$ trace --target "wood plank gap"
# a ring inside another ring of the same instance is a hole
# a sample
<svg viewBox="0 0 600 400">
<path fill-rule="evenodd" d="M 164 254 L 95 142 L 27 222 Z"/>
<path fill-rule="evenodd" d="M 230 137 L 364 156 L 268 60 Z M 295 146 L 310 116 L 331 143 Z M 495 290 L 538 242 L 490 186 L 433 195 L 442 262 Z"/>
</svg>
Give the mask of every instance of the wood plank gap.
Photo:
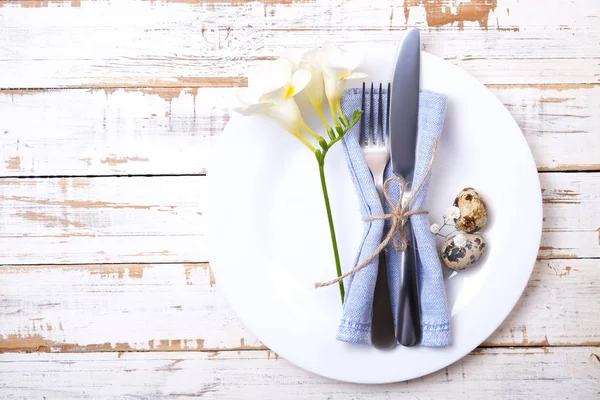
<svg viewBox="0 0 600 400">
<path fill-rule="evenodd" d="M 37 346 L 27 347 L 4 347 L 0 346 L 0 354 L 27 353 L 84 354 L 99 353 L 171 353 L 175 352 L 196 353 L 224 353 L 246 351 L 257 352 L 271 350 L 266 346 L 262 345 L 250 346 L 242 346 L 227 348 L 203 348 L 193 349 L 176 346 L 171 347 L 167 342 L 174 342 L 179 343 L 179 340 L 161 340 L 156 343 L 157 348 L 145 349 L 136 349 L 132 348 L 126 343 L 119 343 L 113 344 L 109 343 L 81 345 L 65 343 L 54 343 L 50 341 L 40 342 Z M 541 344 L 532 343 L 524 345 L 512 344 L 506 346 L 502 345 L 489 346 L 485 345 L 478 346 L 474 351 L 481 349 L 514 349 L 516 348 L 525 350 L 530 349 L 552 349 L 569 348 L 592 347 L 600 347 L 600 342 L 584 342 L 580 344 L 563 344 L 559 345 Z"/>
<path fill-rule="evenodd" d="M 167 174 L 118 174 L 96 175 L 26 175 L 28 176 L 12 175 L 0 176 L 0 179 L 52 179 L 75 178 L 112 178 L 110 177 L 119 178 L 125 178 L 133 177 L 131 178 L 144 177 L 201 177 L 207 175 L 205 171 L 198 173 Z"/>
<path fill-rule="evenodd" d="M 167 261 L 165 262 L 151 262 L 147 263 L 143 262 L 129 262 L 125 263 L 121 262 L 117 262 L 111 263 L 112 262 L 89 263 L 81 264 L 83 263 L 66 263 L 62 264 L 58 263 L 22 264 L 24 263 L 16 264 L 0 264 L 0 268 L 25 267 L 84 267 L 93 265 L 96 266 L 117 266 L 121 265 L 126 266 L 162 266 L 173 265 L 175 266 L 183 264 L 180 262 Z M 200 261 L 198 262 L 187 262 L 184 264 L 195 265 L 206 265 L 210 263 L 207 261 Z M 566 261 L 565 259 L 561 259 L 562 261 Z"/>
<path fill-rule="evenodd" d="M 596 165 L 592 165 L 588 167 L 582 169 L 581 166 L 573 165 L 572 168 L 568 165 L 563 165 L 556 168 L 543 168 L 545 167 L 538 168 L 538 173 L 567 173 L 567 174 L 571 173 L 575 174 L 576 173 L 591 173 L 600 171 L 600 164 Z"/>
</svg>

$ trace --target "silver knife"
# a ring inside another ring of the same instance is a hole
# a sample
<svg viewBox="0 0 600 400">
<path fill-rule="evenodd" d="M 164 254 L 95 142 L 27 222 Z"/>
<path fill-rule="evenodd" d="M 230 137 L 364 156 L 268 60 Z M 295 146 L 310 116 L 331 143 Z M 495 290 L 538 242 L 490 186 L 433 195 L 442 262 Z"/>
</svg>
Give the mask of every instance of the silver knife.
<svg viewBox="0 0 600 400">
<path fill-rule="evenodd" d="M 403 40 L 399 47 L 390 95 L 390 110 L 388 120 L 390 155 L 393 172 L 407 181 L 407 191 L 410 191 L 410 184 L 413 178 L 415 166 L 417 135 L 420 70 L 420 32 L 416 29 L 410 29 L 405 35 Z M 415 346 L 421 342 L 421 333 L 420 310 L 416 264 L 417 257 L 416 244 L 410 223 L 408 220 L 405 226 L 408 248 L 401 254 L 400 269 L 400 287 L 398 309 L 398 320 L 396 328 L 396 336 L 400 344 L 406 346 Z"/>
</svg>

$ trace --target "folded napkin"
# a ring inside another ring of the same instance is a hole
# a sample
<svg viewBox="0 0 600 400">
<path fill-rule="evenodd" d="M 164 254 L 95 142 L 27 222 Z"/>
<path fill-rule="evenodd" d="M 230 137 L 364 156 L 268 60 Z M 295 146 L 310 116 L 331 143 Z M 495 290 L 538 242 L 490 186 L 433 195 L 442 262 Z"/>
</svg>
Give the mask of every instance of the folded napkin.
<svg viewBox="0 0 600 400">
<path fill-rule="evenodd" d="M 449 316 L 441 265 L 436 247 L 434 235 L 429 230 L 429 217 L 424 213 L 410 216 L 418 248 L 418 258 L 417 262 L 421 308 L 422 339 L 421 346 L 442 347 L 450 344 L 450 331 Z M 346 294 L 341 321 L 337 335 L 337 340 L 353 343 L 371 344 L 370 334 L 374 291 L 378 268 L 378 261 L 376 257 L 371 263 L 348 278 L 346 285 Z M 442 132 L 446 110 L 446 99 L 444 95 L 422 90 L 419 99 L 418 131 L 416 164 L 412 188 L 414 188 L 423 180 L 432 157 L 434 142 Z M 342 142 L 346 160 L 359 198 L 363 217 L 375 216 L 390 212 L 390 204 L 381 204 L 369 169 L 363 156 L 359 142 L 360 122 L 347 133 Z M 376 220 L 365 222 L 361 244 L 356 255 L 353 267 L 358 265 L 373 253 L 391 227 L 391 221 Z M 388 274 L 393 313 L 396 325 L 399 291 L 399 265 L 400 255 L 390 242 L 387 247 Z M 342 99 L 342 109 L 346 115 L 351 115 L 354 110 L 361 109 L 362 99 L 362 89 L 347 89 Z M 427 193 L 429 178 L 428 178 L 411 203 L 410 210 L 423 209 Z M 399 199 L 400 191 L 398 182 L 391 182 L 387 190 L 396 203 Z M 365 111 L 362 117 L 368 130 L 371 91 L 367 91 Z M 377 117 L 378 90 L 376 88 L 374 98 L 375 122 Z M 389 163 L 385 173 L 385 179 L 395 176 Z M 384 110 L 383 126 L 385 132 L 387 128 L 387 114 Z M 382 94 L 384 105 L 387 100 L 387 89 Z"/>
</svg>

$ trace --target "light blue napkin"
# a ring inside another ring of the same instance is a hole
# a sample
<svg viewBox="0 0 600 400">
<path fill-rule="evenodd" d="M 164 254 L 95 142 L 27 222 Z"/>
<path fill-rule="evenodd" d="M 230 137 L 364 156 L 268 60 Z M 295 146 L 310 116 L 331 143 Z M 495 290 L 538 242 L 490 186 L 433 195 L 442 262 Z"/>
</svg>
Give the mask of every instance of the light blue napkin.
<svg viewBox="0 0 600 400">
<path fill-rule="evenodd" d="M 436 247 L 434 235 L 430 231 L 429 215 L 421 214 L 410 217 L 418 247 L 418 258 L 417 262 L 421 308 L 422 340 L 421 346 L 441 347 L 450 345 L 450 324 L 442 268 Z M 353 343 L 371 344 L 370 335 L 372 313 L 373 297 L 378 268 L 378 258 L 346 280 L 346 295 L 341 321 L 337 335 L 337 340 Z M 413 188 L 423 179 L 432 156 L 434 141 L 442 133 L 446 110 L 446 97 L 442 94 L 421 90 L 419 104 L 417 153 Z M 360 122 L 347 133 L 342 142 L 347 163 L 359 198 L 363 217 L 380 215 L 391 211 L 387 201 L 382 207 L 369 169 L 364 159 L 359 142 Z M 362 240 L 352 266 L 345 266 L 345 270 L 350 270 L 372 254 L 381 241 L 384 233 L 389 231 L 391 221 L 374 220 L 365 222 Z M 390 242 L 387 248 L 388 274 L 393 313 L 397 324 L 397 313 L 399 290 L 399 254 Z M 351 115 L 354 110 L 361 109 L 362 89 L 347 89 L 342 99 L 342 109 L 346 115 Z M 429 178 L 410 204 L 412 210 L 423 208 L 427 194 Z M 399 185 L 392 181 L 388 187 L 390 195 L 397 202 L 400 194 Z M 367 92 L 364 119 L 367 130 L 370 119 L 369 90 Z M 374 98 L 375 122 L 377 117 L 378 90 L 376 88 Z M 385 179 L 394 176 L 389 162 L 385 174 Z M 387 130 L 387 116 L 384 110 L 383 127 Z M 387 90 L 383 90 L 384 105 L 387 101 Z"/>
</svg>

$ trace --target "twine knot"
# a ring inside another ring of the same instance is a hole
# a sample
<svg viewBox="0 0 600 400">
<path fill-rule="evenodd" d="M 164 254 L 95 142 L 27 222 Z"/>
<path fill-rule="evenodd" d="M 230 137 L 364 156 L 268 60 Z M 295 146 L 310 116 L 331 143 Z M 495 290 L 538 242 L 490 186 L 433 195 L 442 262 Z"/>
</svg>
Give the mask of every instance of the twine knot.
<svg viewBox="0 0 600 400">
<path fill-rule="evenodd" d="M 392 224 L 388 233 L 381 244 L 384 249 L 391 240 L 396 251 L 401 252 L 406 251 L 407 245 L 407 240 L 406 223 L 411 215 L 422 214 L 428 213 L 428 211 L 420 209 L 410 211 L 410 205 L 417 191 L 413 192 L 403 203 L 404 196 L 406 192 L 407 183 L 402 177 L 394 176 L 385 181 L 383 187 L 383 195 L 391 208 L 391 213 L 376 216 L 363 218 L 364 221 L 383 220 L 391 220 Z M 399 200 L 396 204 L 389 193 L 388 184 L 393 181 L 399 182 L 400 190 Z M 400 242 L 398 239 L 400 236 Z"/>
</svg>

